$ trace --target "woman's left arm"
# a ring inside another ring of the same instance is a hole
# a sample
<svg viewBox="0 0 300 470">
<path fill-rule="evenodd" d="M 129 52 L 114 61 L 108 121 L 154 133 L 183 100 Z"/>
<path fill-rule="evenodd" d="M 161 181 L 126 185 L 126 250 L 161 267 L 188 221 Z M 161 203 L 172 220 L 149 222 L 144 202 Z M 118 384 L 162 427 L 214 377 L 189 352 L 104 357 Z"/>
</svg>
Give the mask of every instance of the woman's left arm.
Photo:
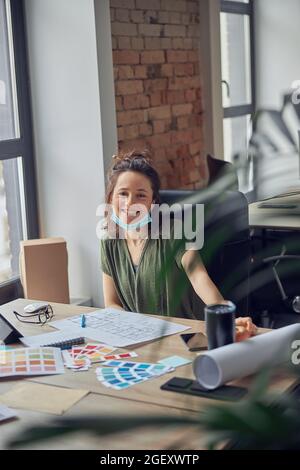
<svg viewBox="0 0 300 470">
<path fill-rule="evenodd" d="M 183 254 L 181 261 L 183 267 L 196 293 L 203 301 L 207 305 L 212 304 L 223 303 L 225 302 L 223 297 L 216 286 L 211 279 L 201 259 L 199 252 L 195 250 L 188 250 Z M 257 327 L 252 323 L 252 319 L 249 317 L 236 318 L 235 325 L 236 323 L 236 341 L 240 341 L 248 338 L 257 332 Z"/>
<path fill-rule="evenodd" d="M 203 301 L 206 305 L 210 304 L 223 303 L 224 299 L 222 295 L 216 286 L 213 282 L 208 274 L 206 269 L 201 259 L 199 252 L 195 250 L 188 250 L 183 254 L 181 261 L 183 267 L 194 289 L 197 294 Z"/>
</svg>

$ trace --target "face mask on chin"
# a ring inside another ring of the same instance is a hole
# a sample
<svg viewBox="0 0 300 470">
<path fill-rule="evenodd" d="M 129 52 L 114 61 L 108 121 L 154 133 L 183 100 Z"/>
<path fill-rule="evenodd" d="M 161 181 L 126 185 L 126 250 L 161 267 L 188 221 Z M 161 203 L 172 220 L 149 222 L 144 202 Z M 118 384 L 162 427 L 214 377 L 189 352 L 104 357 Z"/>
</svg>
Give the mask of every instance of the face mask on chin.
<svg viewBox="0 0 300 470">
<path fill-rule="evenodd" d="M 152 218 L 148 212 L 142 219 L 137 222 L 128 224 L 124 222 L 118 217 L 113 208 L 111 218 L 111 220 L 115 223 L 120 227 L 127 231 L 132 231 L 140 228 L 146 225 L 151 222 L 152 222 Z"/>
</svg>

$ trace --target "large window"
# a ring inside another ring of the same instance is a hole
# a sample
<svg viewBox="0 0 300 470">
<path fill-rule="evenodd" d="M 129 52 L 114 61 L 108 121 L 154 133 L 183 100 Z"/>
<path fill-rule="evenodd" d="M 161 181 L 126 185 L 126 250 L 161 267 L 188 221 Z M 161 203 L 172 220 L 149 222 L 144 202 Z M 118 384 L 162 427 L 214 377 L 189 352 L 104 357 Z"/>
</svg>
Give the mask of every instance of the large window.
<svg viewBox="0 0 300 470">
<path fill-rule="evenodd" d="M 38 228 L 36 198 L 36 188 L 32 139 L 32 133 L 26 57 L 26 48 L 23 4 L 22 0 L 0 0 L 0 304 L 15 298 L 20 293 L 19 272 L 19 252 L 20 240 L 38 237 Z"/>
<path fill-rule="evenodd" d="M 249 140 L 251 136 L 251 117 L 255 110 L 254 65 L 253 16 L 253 0 L 235 1 L 227 1 L 223 0 L 221 3 L 221 15 L 220 19 L 221 31 L 222 88 L 222 93 L 224 117 L 223 121 L 224 139 L 224 158 L 228 161 L 235 161 L 238 159 L 240 163 L 247 158 Z"/>
</svg>

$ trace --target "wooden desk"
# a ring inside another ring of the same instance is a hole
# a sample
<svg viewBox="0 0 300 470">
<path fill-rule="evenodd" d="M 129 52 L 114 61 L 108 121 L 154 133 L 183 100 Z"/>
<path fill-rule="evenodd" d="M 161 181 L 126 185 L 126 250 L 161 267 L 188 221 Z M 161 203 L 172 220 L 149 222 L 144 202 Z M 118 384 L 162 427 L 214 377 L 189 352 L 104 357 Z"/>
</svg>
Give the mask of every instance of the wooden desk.
<svg viewBox="0 0 300 470">
<path fill-rule="evenodd" d="M 123 415 L 150 414 L 174 416 L 193 416 L 209 403 L 216 402 L 205 398 L 189 396 L 160 390 L 160 385 L 173 376 L 193 378 L 192 365 L 190 364 L 178 369 L 172 373 L 134 386 L 126 390 L 120 391 L 107 388 L 97 381 L 95 373 L 95 365 L 87 372 L 77 373 L 67 370 L 65 374 L 54 376 L 38 377 L 25 380 L 64 387 L 85 389 L 91 392 L 65 414 L 71 416 L 90 413 Z M 62 441 L 56 440 L 45 443 L 46 448 L 65 448 L 128 449 L 200 449 L 204 447 L 205 436 L 195 428 L 187 427 L 175 427 L 170 429 L 152 428 L 143 432 L 135 431 L 121 435 L 115 435 L 102 439 L 84 435 L 76 435 Z M 170 355 L 180 355 L 193 359 L 197 353 L 188 352 L 179 335 L 173 335 L 159 340 L 132 347 L 139 354 L 137 360 L 153 362 Z M 19 299 L 0 307 L 0 313 L 19 329 L 25 335 L 37 334 L 54 330 L 47 325 L 42 326 L 20 323 L 13 314 L 13 310 L 22 311 L 23 306 L 31 301 Z M 5 424 L 5 436 L 1 432 L 0 447 L 5 448 L 6 439 L 34 421 L 43 423 L 52 416 L 42 413 L 20 411 L 21 420 Z M 56 320 L 84 312 L 87 313 L 95 309 L 87 307 L 78 307 L 56 303 L 52 304 Z M 292 389 L 295 384 L 295 378 L 279 372 L 270 385 L 271 390 L 283 393 Z M 169 320 L 190 326 L 192 331 L 201 331 L 204 327 L 204 322 L 176 318 Z M 8 390 L 19 381 L 10 381 L 2 379 L 0 383 L 0 394 Z M 248 387 L 253 378 L 249 377 L 233 382 L 237 385 Z M 44 448 L 42 443 L 39 448 Z"/>
<path fill-rule="evenodd" d="M 296 209 L 264 208 L 260 208 L 259 206 L 263 201 L 256 202 L 249 205 L 249 224 L 250 228 L 254 228 L 278 230 L 300 230 L 300 188 L 299 190 L 299 194 L 286 196 L 277 197 L 264 202 L 279 204 L 294 204 L 298 206 Z"/>
</svg>

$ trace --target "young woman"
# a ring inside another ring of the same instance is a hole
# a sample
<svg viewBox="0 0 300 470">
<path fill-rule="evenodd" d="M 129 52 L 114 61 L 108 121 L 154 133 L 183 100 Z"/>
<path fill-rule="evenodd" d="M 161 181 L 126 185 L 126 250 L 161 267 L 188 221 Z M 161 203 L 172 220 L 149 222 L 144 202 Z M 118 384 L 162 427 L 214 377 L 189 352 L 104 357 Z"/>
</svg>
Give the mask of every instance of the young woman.
<svg viewBox="0 0 300 470">
<path fill-rule="evenodd" d="M 114 163 L 108 175 L 106 202 L 111 209 L 106 226 L 115 227 L 115 234 L 122 232 L 124 237 L 116 236 L 111 237 L 109 229 L 101 241 L 101 265 L 103 273 L 103 283 L 105 307 L 111 307 L 138 312 L 198 319 L 202 319 L 203 304 L 225 303 L 224 298 L 209 276 L 203 264 L 198 250 L 186 249 L 185 243 L 178 243 L 171 234 L 170 239 L 165 239 L 160 235 L 155 238 L 151 237 L 151 204 L 160 204 L 159 194 L 160 182 L 158 174 L 152 165 L 149 155 L 145 152 L 133 151 L 122 155 L 114 156 Z M 253 335 L 256 329 L 249 317 L 236 319 L 236 325 L 238 326 L 237 339 L 243 339 Z M 135 210 L 132 214 L 130 208 L 137 205 L 144 208 L 144 212 L 138 218 Z"/>
</svg>

